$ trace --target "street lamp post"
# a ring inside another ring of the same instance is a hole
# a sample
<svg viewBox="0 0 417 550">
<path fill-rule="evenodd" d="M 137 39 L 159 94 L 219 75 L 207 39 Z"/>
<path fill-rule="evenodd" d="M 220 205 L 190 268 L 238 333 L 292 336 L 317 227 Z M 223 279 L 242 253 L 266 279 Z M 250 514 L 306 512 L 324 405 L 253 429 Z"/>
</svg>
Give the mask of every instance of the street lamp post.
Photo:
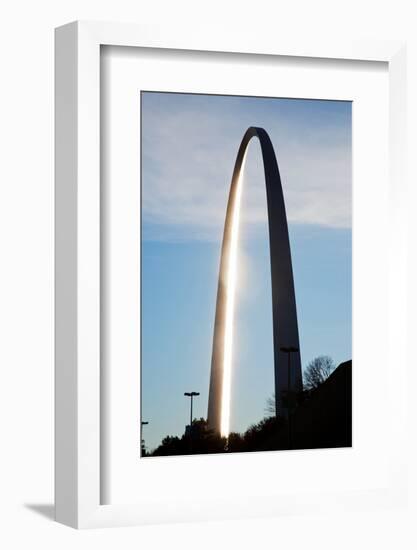
<svg viewBox="0 0 417 550">
<path fill-rule="evenodd" d="M 144 425 L 148 425 L 150 423 L 147 421 L 141 421 L 141 449 L 144 454 L 146 450 L 145 448 L 144 439 L 142 436 L 142 428 Z"/>
<path fill-rule="evenodd" d="M 292 398 L 291 389 L 291 353 L 299 352 L 299 348 L 291 346 L 285 347 L 280 347 L 280 352 L 287 353 L 288 357 L 287 370 L 287 401 L 288 423 L 288 433 L 289 449 L 293 448 L 292 447 L 292 441 L 291 408 L 291 396 Z"/>
<path fill-rule="evenodd" d="M 199 392 L 195 392 L 193 391 L 191 392 L 186 392 L 185 391 L 184 396 L 190 397 L 190 416 L 189 437 L 189 446 L 190 454 L 192 451 L 192 446 L 193 448 L 192 441 L 192 430 L 193 410 L 193 398 L 200 395 Z"/>
<path fill-rule="evenodd" d="M 186 392 L 185 391 L 184 396 L 190 397 L 190 434 L 191 432 L 192 423 L 193 415 L 193 397 L 199 396 L 200 395 L 199 392 L 195 392 L 194 391 L 190 392 Z"/>
</svg>

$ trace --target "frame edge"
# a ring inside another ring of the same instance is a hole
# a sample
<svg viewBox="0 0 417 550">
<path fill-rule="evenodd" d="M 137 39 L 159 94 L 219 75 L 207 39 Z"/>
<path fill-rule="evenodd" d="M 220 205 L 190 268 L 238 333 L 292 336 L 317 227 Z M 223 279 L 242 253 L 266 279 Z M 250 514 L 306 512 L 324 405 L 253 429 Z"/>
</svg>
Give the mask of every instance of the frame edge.
<svg viewBox="0 0 417 550">
<path fill-rule="evenodd" d="M 55 520 L 73 527 L 78 527 L 78 469 L 77 450 L 78 446 L 77 413 L 77 396 L 78 392 L 77 375 L 77 184 L 77 168 L 78 162 L 77 141 L 78 96 L 77 92 L 78 74 L 78 23 L 71 23 L 55 29 Z"/>
</svg>

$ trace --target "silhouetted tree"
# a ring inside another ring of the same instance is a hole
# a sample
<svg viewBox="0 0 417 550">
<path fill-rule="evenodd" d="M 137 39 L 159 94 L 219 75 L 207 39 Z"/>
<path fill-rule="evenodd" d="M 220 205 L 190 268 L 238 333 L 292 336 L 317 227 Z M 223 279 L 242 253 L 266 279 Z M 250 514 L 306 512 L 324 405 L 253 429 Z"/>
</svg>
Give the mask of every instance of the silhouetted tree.
<svg viewBox="0 0 417 550">
<path fill-rule="evenodd" d="M 320 386 L 329 376 L 335 368 L 334 362 L 332 358 L 328 356 L 318 356 L 309 363 L 306 368 L 304 372 L 304 388 L 307 390 L 312 390 Z"/>
<path fill-rule="evenodd" d="M 214 433 L 214 431 L 208 428 L 207 422 L 203 417 L 198 420 L 194 420 L 192 426 L 192 431 L 191 435 L 192 439 L 192 454 L 209 453 L 213 453 L 224 452 L 226 445 L 226 438 Z"/>
<path fill-rule="evenodd" d="M 287 425 L 287 421 L 281 416 L 265 418 L 258 423 L 250 427 L 243 435 L 246 446 L 245 450 L 250 451 L 277 450 L 288 448 Z"/>
<path fill-rule="evenodd" d="M 180 438 L 176 436 L 168 436 L 163 439 L 161 443 L 151 454 L 155 456 L 182 455 L 187 454 L 217 453 L 224 452 L 226 448 L 226 438 L 219 436 L 209 429 L 205 419 L 201 418 L 193 421 L 190 431 L 185 434 Z"/>
<path fill-rule="evenodd" d="M 154 456 L 168 456 L 172 455 L 185 454 L 186 448 L 183 442 L 179 437 L 175 436 L 166 436 L 162 441 L 160 445 L 151 453 Z"/>
<path fill-rule="evenodd" d="M 231 432 L 228 437 L 227 450 L 230 452 L 241 452 L 246 450 L 245 447 L 245 442 L 243 436 L 240 434 L 235 432 Z"/>
</svg>

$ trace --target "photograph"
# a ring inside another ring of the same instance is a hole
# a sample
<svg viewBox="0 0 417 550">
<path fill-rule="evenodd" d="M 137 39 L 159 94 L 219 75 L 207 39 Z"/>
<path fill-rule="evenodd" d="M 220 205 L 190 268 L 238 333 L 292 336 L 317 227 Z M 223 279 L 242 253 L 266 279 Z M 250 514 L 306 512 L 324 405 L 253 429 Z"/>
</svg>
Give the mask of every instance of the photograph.
<svg viewBox="0 0 417 550">
<path fill-rule="evenodd" d="M 204 94 L 151 90 L 140 92 L 140 210 L 140 421 L 138 447 L 139 459 L 165 456 L 320 449 L 352 446 L 352 101 Z"/>
</svg>

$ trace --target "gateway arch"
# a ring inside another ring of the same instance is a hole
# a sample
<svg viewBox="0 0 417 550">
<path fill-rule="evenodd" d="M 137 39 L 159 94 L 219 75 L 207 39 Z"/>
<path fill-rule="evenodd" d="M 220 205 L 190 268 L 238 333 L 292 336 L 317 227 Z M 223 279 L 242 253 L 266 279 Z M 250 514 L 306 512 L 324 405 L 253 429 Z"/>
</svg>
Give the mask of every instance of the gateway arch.
<svg viewBox="0 0 417 550">
<path fill-rule="evenodd" d="M 225 399 L 230 399 L 230 388 L 225 387 L 232 382 L 227 380 L 226 365 L 228 323 L 230 324 L 230 300 L 228 296 L 229 287 L 228 271 L 231 267 L 233 232 L 238 230 L 233 227 L 240 209 L 241 179 L 246 152 L 251 138 L 257 137 L 260 143 L 264 168 L 268 216 L 272 294 L 275 395 L 276 414 L 286 415 L 287 411 L 283 398 L 286 391 L 299 392 L 302 388 L 302 380 L 297 315 L 290 247 L 284 199 L 278 165 L 271 141 L 266 131 L 262 128 L 250 127 L 243 136 L 237 156 L 232 177 L 226 213 L 221 253 L 214 330 L 207 421 L 209 427 L 219 434 L 228 436 L 228 429 L 222 425 L 222 410 L 226 406 Z M 293 348 L 293 353 L 287 353 L 281 348 Z"/>
</svg>

